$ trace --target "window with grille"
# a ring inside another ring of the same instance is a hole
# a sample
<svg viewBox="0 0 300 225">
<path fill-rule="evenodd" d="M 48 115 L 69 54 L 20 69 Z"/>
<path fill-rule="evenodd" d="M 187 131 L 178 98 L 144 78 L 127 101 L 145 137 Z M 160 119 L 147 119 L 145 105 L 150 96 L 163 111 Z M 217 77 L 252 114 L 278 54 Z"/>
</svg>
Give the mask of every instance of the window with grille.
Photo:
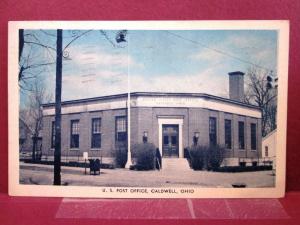
<svg viewBox="0 0 300 225">
<path fill-rule="evenodd" d="M 256 150 L 257 148 L 257 139 L 256 135 L 257 137 L 256 130 L 256 124 L 252 123 L 251 124 L 251 150 Z"/>
<path fill-rule="evenodd" d="M 101 118 L 93 118 L 92 120 L 92 124 L 91 129 L 92 127 L 91 142 L 91 148 L 101 148 Z"/>
<path fill-rule="evenodd" d="M 238 123 L 239 139 L 238 138 L 239 142 L 239 149 L 245 149 L 245 142 L 244 127 L 244 122 L 240 121 Z"/>
<path fill-rule="evenodd" d="M 225 119 L 225 145 L 227 149 L 231 149 L 232 147 L 232 139 L 231 124 L 231 120 Z"/>
<path fill-rule="evenodd" d="M 269 154 L 268 147 L 269 146 L 265 146 L 265 157 L 268 157 L 269 156 L 268 152 Z"/>
<path fill-rule="evenodd" d="M 210 117 L 209 120 L 209 133 L 210 145 L 213 146 L 217 144 L 217 134 L 216 119 L 215 117 Z"/>
<path fill-rule="evenodd" d="M 122 117 L 116 117 L 116 141 L 120 142 L 124 142 L 127 141 L 127 118 L 124 116 L 120 116 Z"/>
<path fill-rule="evenodd" d="M 73 148 L 79 148 L 79 120 L 71 120 L 71 130 L 70 147 Z"/>
</svg>

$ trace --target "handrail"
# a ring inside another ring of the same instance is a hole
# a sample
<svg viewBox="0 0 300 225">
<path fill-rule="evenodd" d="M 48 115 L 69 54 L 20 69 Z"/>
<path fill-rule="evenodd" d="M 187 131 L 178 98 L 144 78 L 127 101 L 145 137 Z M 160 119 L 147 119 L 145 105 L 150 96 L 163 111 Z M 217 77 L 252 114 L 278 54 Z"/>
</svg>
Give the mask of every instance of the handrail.
<svg viewBox="0 0 300 225">
<path fill-rule="evenodd" d="M 158 148 L 156 148 L 156 155 L 155 155 L 157 163 L 158 163 L 158 164 L 159 169 L 158 167 L 159 171 L 162 167 L 162 160 L 161 162 L 162 158 L 160 152 Z"/>
<path fill-rule="evenodd" d="M 161 166 L 158 158 L 156 156 L 156 160 L 158 165 L 158 170 L 162 169 L 161 168 Z"/>
<path fill-rule="evenodd" d="M 185 153 L 186 151 L 188 155 L 187 154 L 187 159 L 191 159 L 192 158 L 189 148 L 185 148 L 184 151 L 185 149 Z"/>
<path fill-rule="evenodd" d="M 193 159 L 192 158 L 189 148 L 187 148 L 189 159 Z"/>
</svg>

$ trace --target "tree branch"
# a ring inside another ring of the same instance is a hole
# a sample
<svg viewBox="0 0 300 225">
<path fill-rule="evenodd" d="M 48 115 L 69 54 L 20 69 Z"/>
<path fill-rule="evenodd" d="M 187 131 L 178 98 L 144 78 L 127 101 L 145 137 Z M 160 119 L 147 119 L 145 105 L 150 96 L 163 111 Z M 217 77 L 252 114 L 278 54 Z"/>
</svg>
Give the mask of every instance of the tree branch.
<svg viewBox="0 0 300 225">
<path fill-rule="evenodd" d="M 50 49 L 54 51 L 56 51 L 56 49 L 50 46 L 49 46 L 39 43 L 31 41 L 25 41 L 24 43 L 28 44 L 32 44 L 40 46 L 45 48 Z"/>
</svg>

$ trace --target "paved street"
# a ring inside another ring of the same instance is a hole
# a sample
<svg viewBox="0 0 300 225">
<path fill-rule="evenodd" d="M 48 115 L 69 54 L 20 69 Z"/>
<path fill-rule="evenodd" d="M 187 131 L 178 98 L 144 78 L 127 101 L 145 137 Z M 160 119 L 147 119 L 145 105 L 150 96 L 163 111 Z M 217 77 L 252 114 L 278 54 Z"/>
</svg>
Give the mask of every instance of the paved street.
<svg viewBox="0 0 300 225">
<path fill-rule="evenodd" d="M 247 172 L 239 173 L 226 173 L 202 171 L 195 171 L 191 170 L 182 172 L 166 170 L 160 171 L 131 171 L 127 169 L 101 169 L 101 175 L 89 175 L 89 169 L 87 169 L 87 175 L 84 174 L 84 168 L 62 167 L 62 182 L 64 185 L 85 186 L 104 186 L 119 187 L 117 186 L 130 187 L 136 186 L 139 187 L 188 187 L 232 187 L 232 183 L 245 183 L 249 187 L 270 187 L 274 186 L 275 178 L 272 174 L 272 171 Z M 51 185 L 53 177 L 53 166 L 32 164 L 27 164 L 20 162 L 20 184 L 27 184 Z"/>
</svg>

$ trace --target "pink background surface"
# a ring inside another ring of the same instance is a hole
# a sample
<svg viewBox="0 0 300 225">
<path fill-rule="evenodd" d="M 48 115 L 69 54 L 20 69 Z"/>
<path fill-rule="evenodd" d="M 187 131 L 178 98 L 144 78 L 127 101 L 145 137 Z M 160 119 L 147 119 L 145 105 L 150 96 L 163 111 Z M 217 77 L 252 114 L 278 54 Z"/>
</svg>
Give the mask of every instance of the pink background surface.
<svg viewBox="0 0 300 225">
<path fill-rule="evenodd" d="M 259 20 L 270 20 L 279 19 L 290 20 L 290 49 L 289 62 L 288 119 L 287 148 L 287 191 L 296 191 L 300 189 L 300 171 L 299 167 L 300 157 L 300 121 L 299 117 L 300 113 L 299 99 L 300 95 L 300 80 L 299 71 L 300 57 L 299 53 L 300 45 L 300 1 L 296 0 L 242 0 L 214 0 L 206 1 L 188 0 L 184 1 L 176 0 L 154 0 L 150 1 L 126 0 L 121 1 L 109 0 L 96 1 L 94 0 L 77 0 L 69 1 L 51 0 L 42 2 L 41 0 L 0 0 L 0 99 L 1 97 L 0 107 L 0 192 L 7 193 L 8 187 L 7 161 L 8 153 L 8 138 L 7 131 L 8 127 L 7 116 L 7 43 L 8 21 L 13 20 L 239 20 L 244 20 L 248 19 Z"/>
</svg>

